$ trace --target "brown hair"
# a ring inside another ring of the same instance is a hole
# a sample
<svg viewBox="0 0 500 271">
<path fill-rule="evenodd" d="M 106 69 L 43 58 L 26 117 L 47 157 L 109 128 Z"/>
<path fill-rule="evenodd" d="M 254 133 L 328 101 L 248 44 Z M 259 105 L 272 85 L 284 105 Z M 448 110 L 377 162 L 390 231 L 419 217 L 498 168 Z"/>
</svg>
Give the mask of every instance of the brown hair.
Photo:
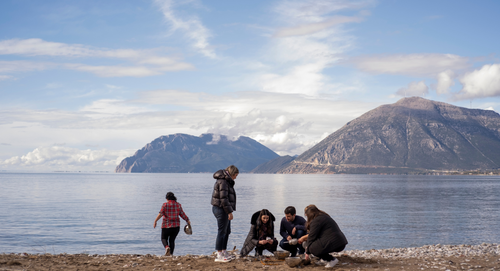
<svg viewBox="0 0 500 271">
<path fill-rule="evenodd" d="M 231 178 L 236 175 L 239 174 L 239 171 L 237 167 L 233 165 L 231 165 L 227 167 L 226 170 L 231 176 Z"/>
<path fill-rule="evenodd" d="M 306 206 L 304 210 L 304 211 L 307 218 L 306 229 L 309 230 L 310 224 L 317 216 L 322 215 L 328 215 L 327 213 L 319 209 L 313 204 Z"/>
</svg>

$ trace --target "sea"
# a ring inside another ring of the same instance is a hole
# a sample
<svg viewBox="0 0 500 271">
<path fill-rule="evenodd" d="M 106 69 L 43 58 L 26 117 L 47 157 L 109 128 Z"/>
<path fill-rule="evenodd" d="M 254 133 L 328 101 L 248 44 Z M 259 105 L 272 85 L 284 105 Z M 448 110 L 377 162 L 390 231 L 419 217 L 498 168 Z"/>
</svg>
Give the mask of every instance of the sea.
<svg viewBox="0 0 500 271">
<path fill-rule="evenodd" d="M 7 173 L 0 173 L 0 253 L 36 253 L 141 254 L 161 255 L 164 251 L 160 239 L 161 220 L 153 227 L 154 221 L 169 191 L 173 192 L 192 223 L 193 235 L 187 235 L 181 230 L 176 241 L 175 255 L 208 255 L 214 251 L 217 227 L 210 203 L 214 180 L 211 173 L 189 174 L 143 173 L 133 174 L 97 173 Z M 349 241 L 346 250 L 412 247 L 435 244 L 465 244 L 500 243 L 500 176 L 423 176 L 389 175 L 304 175 L 241 174 L 236 179 L 237 206 L 231 226 L 228 249 L 241 248 L 250 228 L 250 218 L 253 213 L 264 208 L 269 210 L 275 215 L 275 235 L 280 241 L 279 228 L 286 206 L 295 206 L 298 215 L 303 215 L 304 206 L 314 204 L 330 215 L 338 224 Z"/>
</svg>

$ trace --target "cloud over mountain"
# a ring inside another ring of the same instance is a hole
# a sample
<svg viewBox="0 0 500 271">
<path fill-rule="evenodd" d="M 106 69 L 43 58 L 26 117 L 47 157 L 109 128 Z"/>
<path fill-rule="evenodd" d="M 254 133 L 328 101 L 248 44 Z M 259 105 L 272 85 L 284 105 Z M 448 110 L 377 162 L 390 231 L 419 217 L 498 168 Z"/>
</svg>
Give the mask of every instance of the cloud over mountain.
<svg viewBox="0 0 500 271">
<path fill-rule="evenodd" d="M 353 58 L 349 62 L 359 69 L 366 72 L 377 74 L 394 74 L 414 76 L 434 76 L 442 72 L 449 70 L 463 70 L 470 67 L 469 58 L 451 54 L 394 54 L 392 55 L 381 55 L 361 56 Z"/>
<path fill-rule="evenodd" d="M 453 97 L 457 100 L 469 99 L 478 98 L 493 97 L 500 96 L 500 64 L 494 64 L 492 65 L 485 65 L 479 69 L 473 71 L 465 74 L 464 76 L 459 79 L 463 86 L 462 90 L 457 94 Z"/>
<path fill-rule="evenodd" d="M 49 170 L 79 170 L 92 168 L 94 170 L 108 170 L 111 166 L 115 166 L 117 164 L 124 158 L 134 152 L 132 151 L 113 151 L 104 149 L 96 150 L 83 150 L 62 146 L 41 146 L 22 156 L 16 156 L 0 162 L 0 165 L 6 166 L 10 169 L 22 169 L 29 168 L 32 170 L 40 170 L 44 171 Z"/>
</svg>

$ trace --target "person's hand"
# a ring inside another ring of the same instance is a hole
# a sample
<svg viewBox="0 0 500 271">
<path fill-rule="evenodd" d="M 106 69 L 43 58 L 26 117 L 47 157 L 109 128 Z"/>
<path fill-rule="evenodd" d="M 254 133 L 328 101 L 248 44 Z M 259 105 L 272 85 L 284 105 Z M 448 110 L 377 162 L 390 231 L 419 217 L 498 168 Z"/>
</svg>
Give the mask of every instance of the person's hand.
<svg viewBox="0 0 500 271">
<path fill-rule="evenodd" d="M 307 240 L 307 235 L 303 236 L 302 237 L 298 239 L 298 243 L 301 244 L 305 241 Z"/>
<path fill-rule="evenodd" d="M 292 238 L 293 240 L 292 236 L 289 235 L 287 238 L 287 239 L 289 242 Z"/>
<path fill-rule="evenodd" d="M 154 223 L 154 227 L 155 229 L 157 225 L 157 221 L 155 221 Z"/>
<path fill-rule="evenodd" d="M 305 254 L 305 260 L 309 260 L 309 254 Z"/>
<path fill-rule="evenodd" d="M 228 220 L 232 220 L 233 218 L 233 214 L 231 213 L 229 214 L 228 215 Z"/>
<path fill-rule="evenodd" d="M 190 225 L 191 224 L 190 221 L 187 221 L 187 224 Z"/>
<path fill-rule="evenodd" d="M 267 242 L 267 240 L 260 240 L 258 243 L 262 245 L 266 244 Z"/>
<path fill-rule="evenodd" d="M 271 244 L 273 243 L 273 239 L 271 239 L 267 240 L 268 243 Z"/>
<path fill-rule="evenodd" d="M 292 235 L 295 235 L 296 234 L 296 230 L 295 226 L 292 230 Z"/>
</svg>

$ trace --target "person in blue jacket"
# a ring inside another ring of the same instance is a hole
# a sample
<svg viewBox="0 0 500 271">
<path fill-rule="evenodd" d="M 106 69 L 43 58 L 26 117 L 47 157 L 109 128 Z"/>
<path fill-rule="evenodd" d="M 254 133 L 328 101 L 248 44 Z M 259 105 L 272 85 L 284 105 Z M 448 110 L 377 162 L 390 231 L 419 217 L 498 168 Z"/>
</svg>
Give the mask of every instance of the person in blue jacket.
<svg viewBox="0 0 500 271">
<path fill-rule="evenodd" d="M 305 248 L 304 250 L 303 246 L 297 243 L 297 239 L 301 238 L 303 236 L 307 233 L 306 228 L 306 221 L 303 217 L 296 215 L 296 210 L 293 206 L 288 206 L 284 211 L 285 215 L 286 216 L 282 218 L 280 228 L 280 235 L 284 238 L 280 241 L 279 246 L 283 249 L 290 252 L 290 257 L 296 257 L 298 249 L 299 254 L 304 254 Z"/>
</svg>

